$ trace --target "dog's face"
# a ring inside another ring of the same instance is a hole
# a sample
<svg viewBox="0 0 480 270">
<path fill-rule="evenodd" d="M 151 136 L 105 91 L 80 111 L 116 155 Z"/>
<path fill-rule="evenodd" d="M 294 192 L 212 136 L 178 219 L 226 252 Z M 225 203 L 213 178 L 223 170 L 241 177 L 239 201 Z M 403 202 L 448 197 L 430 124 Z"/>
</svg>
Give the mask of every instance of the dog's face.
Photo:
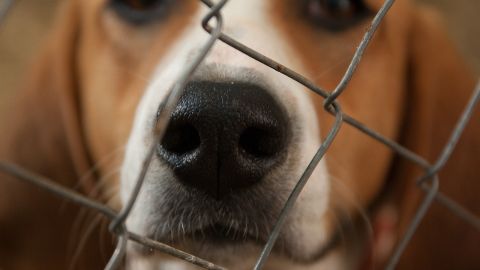
<svg viewBox="0 0 480 270">
<path fill-rule="evenodd" d="M 52 33 L 6 120 L 1 122 L 0 159 L 15 163 L 67 187 L 81 186 L 83 192 L 93 197 L 99 194 L 112 206 L 119 209 L 129 200 L 150 148 L 155 150 L 139 195 L 126 222 L 127 229 L 168 244 L 232 269 L 250 269 L 267 239 L 290 193 L 333 125 L 334 118 L 322 108 L 324 100 L 301 85 L 218 41 L 184 87 L 178 102 L 168 115 L 162 114 L 170 91 L 210 36 L 202 30 L 201 20 L 209 10 L 196 0 L 66 0 Z M 344 123 L 288 215 L 265 269 L 363 269 L 365 264 L 382 266 L 389 257 L 395 243 L 410 225 L 423 193 L 414 183 L 423 174 L 424 160 L 436 160 L 444 147 L 475 84 L 474 78 L 448 38 L 434 14 L 405 0 L 396 2 L 382 22 L 346 89 L 338 99 L 347 123 L 355 119 L 377 133 L 361 134 L 361 123 L 354 128 Z M 301 74 L 313 83 L 331 92 L 341 79 L 367 26 L 382 4 L 383 0 L 230 0 L 222 10 L 225 34 Z M 33 269 L 41 265 L 51 269 L 65 269 L 66 239 L 73 235 L 67 229 L 81 227 L 73 217 L 79 209 L 65 210 L 63 215 L 58 215 L 58 202 L 15 181 L 0 181 L 0 257 L 5 260 L 0 267 Z M 400 269 L 470 269 L 479 264 L 477 231 L 457 220 L 443 208 L 432 206 L 402 257 Z M 456 208 L 460 205 L 478 214 L 478 165 L 480 126 L 472 125 L 466 128 L 448 163 L 440 171 L 442 202 Z M 189 264 L 129 243 L 127 263 L 129 269 L 192 269 Z M 84 237 L 78 244 L 86 243 L 85 254 L 75 253 L 70 268 L 77 260 L 81 269 L 93 269 L 103 262 L 97 242 L 88 244 Z M 158 123 L 167 116 L 170 121 L 162 139 L 158 139 Z M 411 151 L 401 151 L 385 141 L 386 136 Z M 361 224 L 361 217 L 369 219 L 372 224 Z M 480 118 L 478 109 L 472 123 Z M 396 157 L 386 146 L 396 149 Z M 90 232 L 95 224 L 87 224 Z"/>
<path fill-rule="evenodd" d="M 242 269 L 253 265 L 287 198 L 331 127 L 333 118 L 323 111 L 323 100 L 299 84 L 221 42 L 217 42 L 188 84 L 175 110 L 163 140 L 156 141 L 155 125 L 166 96 L 209 36 L 199 23 L 208 10 L 197 1 L 141 0 L 113 0 L 109 1 L 77 1 L 81 28 L 78 46 L 78 75 L 82 90 L 80 100 L 85 137 L 95 161 L 115 153 L 122 152 L 113 163 L 101 163 L 101 172 L 105 177 L 105 193 L 113 196 L 112 205 L 126 203 L 137 180 L 149 148 L 153 146 L 156 150 L 142 189 L 127 223 L 128 229 L 229 267 Z M 225 21 L 224 32 L 250 47 L 300 73 L 327 90 L 332 90 L 341 78 L 364 31 L 383 1 L 344 0 L 340 1 L 232 0 L 221 10 Z M 369 205 L 379 192 L 387 176 L 392 153 L 374 141 L 349 127 L 344 127 L 325 159 L 320 162 L 287 219 L 273 253 L 272 269 L 283 267 L 337 267 L 350 263 L 318 256 L 338 233 L 338 225 L 345 217 L 354 218 L 358 209 Z M 386 18 L 341 100 L 343 110 L 387 137 L 397 138 L 401 126 L 402 102 L 405 96 L 408 54 L 408 2 L 399 0 Z M 132 269 L 160 269 L 169 261 L 132 245 L 129 258 Z M 108 177 L 120 167 L 118 176 Z"/>
</svg>

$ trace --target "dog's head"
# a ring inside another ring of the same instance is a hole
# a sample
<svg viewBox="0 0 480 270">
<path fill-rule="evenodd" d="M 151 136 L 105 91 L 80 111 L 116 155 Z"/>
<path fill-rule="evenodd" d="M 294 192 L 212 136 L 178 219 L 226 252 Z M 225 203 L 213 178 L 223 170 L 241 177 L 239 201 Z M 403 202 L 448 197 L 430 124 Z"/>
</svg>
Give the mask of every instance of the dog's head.
<svg viewBox="0 0 480 270">
<path fill-rule="evenodd" d="M 69 116 L 69 146 L 80 173 L 92 163 L 97 164 L 104 194 L 113 198 L 110 203 L 118 207 L 127 202 L 140 173 L 149 149 L 154 146 L 156 152 L 149 167 L 140 193 L 126 224 L 129 230 L 172 245 L 229 267 L 242 269 L 253 265 L 290 193 L 329 131 L 334 119 L 323 110 L 323 99 L 300 84 L 221 42 L 217 42 L 184 88 L 162 140 L 157 140 L 156 125 L 169 92 L 209 38 L 199 23 L 209 10 L 198 1 L 141 0 L 110 0 L 106 1 L 69 1 L 63 8 L 64 14 L 45 55 L 49 57 L 53 86 L 69 105 L 62 106 Z M 402 142 L 432 159 L 445 136 L 440 134 L 438 141 L 427 143 L 440 122 L 450 128 L 473 84 L 468 74 L 431 15 L 415 9 L 409 1 L 398 1 L 384 20 L 346 91 L 339 99 L 343 110 L 382 135 Z M 415 172 L 398 171 L 401 165 L 394 165 L 394 154 L 386 147 L 348 126 L 344 126 L 324 159 L 317 166 L 286 221 L 274 249 L 270 266 L 274 269 L 300 267 L 353 267 L 355 259 L 344 260 L 335 243 L 345 221 L 352 223 L 378 198 L 386 183 L 411 178 Z M 244 44 L 305 76 L 323 88 L 332 90 L 342 77 L 365 29 L 383 2 L 379 0 L 306 1 L 232 0 L 221 10 L 225 23 L 223 31 Z M 132 246 L 129 257 L 132 269 L 156 269 L 171 262 L 160 255 Z M 455 100 L 459 100 L 451 116 L 441 115 L 430 96 L 447 100 L 450 89 L 462 89 Z M 395 214 L 410 216 L 414 200 L 395 199 Z M 412 194 L 401 188 L 396 194 Z"/>
</svg>

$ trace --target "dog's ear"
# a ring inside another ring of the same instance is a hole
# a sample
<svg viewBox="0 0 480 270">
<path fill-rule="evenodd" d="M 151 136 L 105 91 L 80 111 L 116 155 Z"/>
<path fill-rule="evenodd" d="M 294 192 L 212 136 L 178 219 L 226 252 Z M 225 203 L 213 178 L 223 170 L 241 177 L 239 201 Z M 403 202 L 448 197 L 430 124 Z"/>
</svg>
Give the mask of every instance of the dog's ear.
<svg viewBox="0 0 480 270">
<path fill-rule="evenodd" d="M 475 87 L 475 81 L 470 70 L 455 49 L 453 44 L 448 38 L 436 13 L 426 8 L 421 8 L 414 11 L 410 28 L 409 45 L 408 97 L 405 112 L 401 143 L 433 164 L 437 159 L 447 142 Z M 398 269 L 469 269 L 480 264 L 478 253 L 480 238 L 479 232 L 437 202 L 434 202 L 403 255 Z M 472 212 L 480 215 L 480 167 L 478 161 L 480 154 L 480 108 L 476 108 L 474 115 L 466 129 L 450 159 L 439 175 L 441 191 Z M 401 238 L 411 221 L 420 201 L 426 194 L 418 188 L 415 182 L 425 171 L 400 157 L 393 170 L 393 189 L 398 212 L 397 241 Z"/>
<path fill-rule="evenodd" d="M 76 49 L 81 33 L 79 27 L 79 9 L 76 4 L 81 1 L 67 1 L 61 8 L 55 27 L 47 38 L 48 42 L 35 62 L 15 100 L 11 105 L 4 120 L 0 121 L 0 160 L 14 163 L 34 172 L 52 179 L 65 186 L 72 187 L 77 184 L 79 177 L 86 172 L 90 165 L 80 126 L 78 95 L 79 87 L 76 81 Z M 70 205 L 65 206 L 65 201 L 57 198 L 50 194 L 1 174 L 0 183 L 0 258 L 2 258 L 2 267 L 9 269 L 35 269 L 41 267 L 51 269 L 66 269 L 67 264 L 66 247 L 67 239 L 76 239 L 69 234 L 72 223 L 78 214 L 78 209 Z M 93 267 L 84 266 L 85 270 Z"/>
<path fill-rule="evenodd" d="M 79 9 L 75 1 L 69 1 L 62 6 L 51 33 L 47 38 L 47 43 L 34 63 L 21 90 L 6 122 L 8 126 L 7 133 L 1 136 L 9 136 L 0 143 L 6 143 L 9 149 L 7 159 L 22 163 L 26 166 L 33 166 L 32 169 L 42 170 L 43 166 L 50 167 L 50 163 L 56 172 L 59 163 L 72 162 L 72 164 L 62 164 L 73 171 L 75 175 L 82 175 L 89 166 L 88 157 L 80 126 L 81 122 L 79 115 L 80 110 L 78 100 L 79 86 L 75 78 L 76 70 L 77 47 L 79 42 L 80 31 L 79 26 Z"/>
<path fill-rule="evenodd" d="M 1 135 L 2 160 L 12 161 L 40 173 L 50 174 L 64 167 L 70 177 L 82 175 L 90 166 L 84 140 L 82 136 L 81 127 L 80 110 L 78 101 L 79 93 L 79 88 L 75 78 L 76 70 L 77 47 L 80 33 L 79 24 L 79 9 L 74 1 L 68 1 L 59 12 L 60 16 L 54 24 L 55 28 L 47 38 L 47 43 L 36 60 L 13 104 L 7 113 L 8 117 L 3 121 L 2 125 L 6 125 Z"/>
</svg>

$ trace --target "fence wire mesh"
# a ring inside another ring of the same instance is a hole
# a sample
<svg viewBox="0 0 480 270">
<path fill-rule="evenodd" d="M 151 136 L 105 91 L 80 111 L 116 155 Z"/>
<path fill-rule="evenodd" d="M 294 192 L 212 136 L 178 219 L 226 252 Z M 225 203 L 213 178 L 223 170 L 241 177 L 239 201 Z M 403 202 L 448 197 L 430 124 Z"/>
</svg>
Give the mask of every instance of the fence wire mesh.
<svg viewBox="0 0 480 270">
<path fill-rule="evenodd" d="M 324 109 L 335 117 L 335 121 L 328 134 L 289 195 L 264 247 L 256 262 L 254 269 L 262 269 L 272 250 L 284 222 L 309 178 L 335 138 L 344 122 L 388 147 L 403 158 L 410 161 L 423 169 L 425 173 L 417 181 L 418 187 L 425 192 L 425 196 L 421 202 L 406 232 L 400 239 L 386 267 L 387 270 L 394 269 L 399 261 L 402 254 L 431 205 L 435 201 L 445 206 L 453 213 L 480 231 L 480 219 L 447 196 L 439 191 L 439 179 L 438 174 L 449 158 L 461 136 L 480 98 L 480 82 L 476 87 L 469 101 L 451 134 L 450 138 L 436 162 L 432 164 L 403 146 L 385 137 L 343 112 L 337 100 L 349 83 L 377 29 L 396 0 L 386 0 L 374 17 L 368 29 L 365 33 L 343 77 L 332 92 L 322 89 L 302 75 L 246 46 L 222 32 L 223 22 L 221 10 L 229 0 L 222 0 L 215 3 L 209 0 L 199 0 L 210 9 L 200 23 L 210 35 L 209 39 L 201 48 L 199 53 L 185 69 L 178 80 L 168 94 L 164 106 L 160 109 L 157 125 L 156 140 L 160 141 L 165 132 L 171 113 L 175 107 L 189 79 L 208 54 L 216 42 L 221 41 L 239 51 L 303 85 L 324 99 Z M 110 220 L 109 230 L 117 239 L 116 247 L 105 268 L 109 270 L 118 269 L 122 264 L 126 251 L 127 241 L 133 241 L 150 248 L 178 258 L 202 268 L 216 270 L 227 269 L 223 267 L 168 245 L 128 231 L 125 224 L 139 193 L 155 151 L 155 146 L 151 146 L 143 162 L 142 169 L 128 201 L 119 213 L 106 205 L 89 198 L 73 190 L 61 186 L 50 180 L 11 163 L 0 162 L 0 170 L 17 178 L 42 188 L 56 195 L 98 212 Z M 4 19 L 15 0 L 6 0 L 0 8 L 0 23 Z"/>
</svg>

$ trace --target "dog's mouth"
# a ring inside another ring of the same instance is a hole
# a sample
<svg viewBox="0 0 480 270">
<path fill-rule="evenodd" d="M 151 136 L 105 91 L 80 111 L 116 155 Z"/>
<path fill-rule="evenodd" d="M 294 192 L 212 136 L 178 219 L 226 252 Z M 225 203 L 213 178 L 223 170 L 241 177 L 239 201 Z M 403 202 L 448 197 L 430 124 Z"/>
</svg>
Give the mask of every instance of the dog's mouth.
<svg viewBox="0 0 480 270">
<path fill-rule="evenodd" d="M 229 225 L 219 222 L 188 229 L 181 227 L 179 231 L 171 232 L 167 235 L 159 236 L 150 235 L 147 237 L 198 256 L 209 256 L 214 249 L 217 252 L 222 249 L 226 252 L 243 252 L 247 250 L 257 252 L 259 252 L 267 242 L 269 238 L 270 232 L 266 230 L 262 230 L 257 226 L 240 226 L 232 224 Z M 280 234 L 273 248 L 272 252 L 283 257 L 286 257 L 295 262 L 307 265 L 319 261 L 339 244 L 339 235 L 334 233 L 327 242 L 316 250 L 311 251 L 309 255 L 299 254 L 295 243 L 298 239 L 291 238 L 286 232 Z M 141 245 L 132 245 L 138 254 L 147 257 L 154 254 L 153 250 Z"/>
<path fill-rule="evenodd" d="M 177 201 L 170 200 L 166 203 L 160 219 L 151 220 L 143 233 L 146 237 L 193 254 L 201 254 L 223 250 L 241 250 L 245 248 L 259 250 L 265 245 L 278 215 L 277 204 L 281 204 L 281 199 L 277 198 L 278 202 L 270 197 L 278 194 L 264 193 L 264 198 L 271 203 L 266 204 L 259 201 L 257 196 L 253 191 L 249 191 L 244 194 L 232 195 L 222 201 L 216 201 L 199 192 L 191 190 L 182 194 Z M 278 240 L 283 243 L 283 247 L 289 246 L 286 242 L 288 233 L 282 233 Z M 149 255 L 148 251 L 142 250 L 140 246 L 140 254 Z"/>
<path fill-rule="evenodd" d="M 244 225 L 239 225 L 234 222 L 230 224 L 215 222 L 200 226 L 184 226 L 180 225 L 179 229 L 168 234 L 152 236 L 155 240 L 175 246 L 180 245 L 190 246 L 193 242 L 196 245 L 201 245 L 216 246 L 220 247 L 225 246 L 241 245 L 247 243 L 254 244 L 260 246 L 264 244 L 268 238 L 268 232 L 259 229 L 257 225 L 250 226 L 243 224 Z"/>
<path fill-rule="evenodd" d="M 268 232 L 261 231 L 258 227 L 254 226 L 256 229 L 246 226 L 240 226 L 232 224 L 228 225 L 220 222 L 216 222 L 210 224 L 193 228 L 182 227 L 182 225 L 178 226 L 179 230 L 173 230 L 165 234 L 161 235 L 153 233 L 148 233 L 146 237 L 190 253 L 199 255 L 208 250 L 221 250 L 225 249 L 238 248 L 237 250 L 242 250 L 242 247 L 256 247 L 259 249 L 265 244 L 268 238 Z M 143 245 L 132 244 L 132 249 L 139 255 L 148 257 L 155 254 L 155 251 Z"/>
<path fill-rule="evenodd" d="M 144 225 L 143 234 L 148 238 L 173 247 L 188 253 L 213 261 L 224 258 L 229 258 L 237 253 L 248 254 L 248 258 L 253 258 L 258 255 L 266 244 L 275 225 L 289 190 L 281 192 L 266 188 L 260 183 L 256 188 L 229 195 L 221 201 L 213 199 L 202 192 L 192 188 L 182 186 L 181 190 L 172 186 L 164 191 L 168 196 L 175 195 L 176 200 L 165 200 L 153 213 Z M 335 241 L 330 236 L 331 231 L 327 231 L 323 239 L 317 236 L 314 240 L 305 238 L 306 233 L 298 234 L 299 229 L 297 220 L 292 218 L 287 220 L 281 230 L 273 246 L 272 253 L 295 263 L 310 264 L 320 259 L 335 246 Z M 155 256 L 156 252 L 141 245 L 132 244 L 132 251 L 141 257 Z M 271 186 L 271 183 L 266 181 L 265 186 Z M 312 231 L 308 226 L 306 232 Z M 321 242 L 314 242 L 318 238 Z"/>
<path fill-rule="evenodd" d="M 186 237 L 194 241 L 205 242 L 212 243 L 210 244 L 226 245 L 241 244 L 247 242 L 260 242 L 260 235 L 257 231 L 256 235 L 246 228 L 242 230 L 230 225 L 226 225 L 219 223 L 215 223 L 186 234 Z"/>
</svg>

